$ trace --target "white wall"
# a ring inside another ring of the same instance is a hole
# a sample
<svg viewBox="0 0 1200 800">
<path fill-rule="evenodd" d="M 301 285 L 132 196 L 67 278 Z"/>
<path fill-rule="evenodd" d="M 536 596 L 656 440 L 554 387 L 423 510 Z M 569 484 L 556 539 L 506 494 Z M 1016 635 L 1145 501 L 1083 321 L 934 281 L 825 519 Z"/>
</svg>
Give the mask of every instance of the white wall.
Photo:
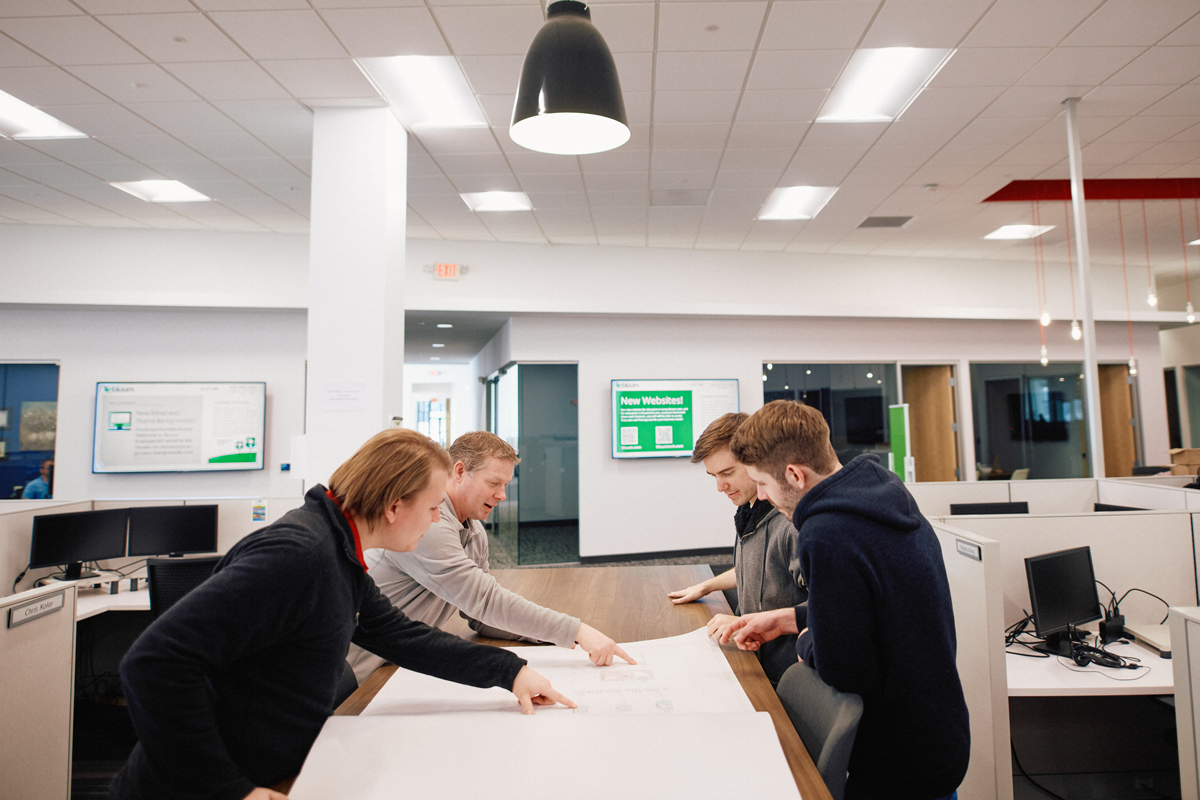
<svg viewBox="0 0 1200 800">
<path fill-rule="evenodd" d="M 798 319 L 544 315 L 514 315 L 507 334 L 509 358 L 516 361 L 574 361 L 579 364 L 580 546 L 583 557 L 670 550 L 732 546 L 731 508 L 701 467 L 682 459 L 615 460 L 611 458 L 610 380 L 625 378 L 738 378 L 742 410 L 752 412 L 762 405 L 762 362 L 853 361 L 1036 361 L 1040 344 L 1034 323 L 995 321 Z M 1162 381 L 1140 381 L 1148 454 L 1165 453 L 1167 444 Z M 1100 359 L 1121 362 L 1129 357 L 1125 325 L 1107 323 L 1098 326 Z M 1135 349 L 1148 376 L 1160 373 L 1155 327 L 1135 325 Z M 1082 359 L 1082 347 L 1069 339 L 1069 331 L 1059 325 L 1060 341 L 1050 340 L 1055 359 Z"/>
<path fill-rule="evenodd" d="M 0 360 L 46 360 L 60 363 L 55 499 L 82 500 L 101 498 L 223 496 L 290 496 L 300 493 L 300 481 L 278 470 L 280 463 L 290 461 L 290 437 L 303 431 L 305 348 L 305 313 L 299 312 L 6 309 L 0 316 Z M 237 472 L 96 475 L 91 473 L 92 443 L 96 383 L 103 381 L 265 381 L 267 386 L 265 470 Z"/>
<path fill-rule="evenodd" d="M 437 398 L 450 400 L 449 443 L 465 432 L 481 429 L 478 391 L 479 383 L 470 364 L 452 364 L 437 366 L 418 364 L 405 364 L 404 427 L 416 429 L 416 401 Z M 436 390 L 427 387 L 438 386 Z"/>
</svg>

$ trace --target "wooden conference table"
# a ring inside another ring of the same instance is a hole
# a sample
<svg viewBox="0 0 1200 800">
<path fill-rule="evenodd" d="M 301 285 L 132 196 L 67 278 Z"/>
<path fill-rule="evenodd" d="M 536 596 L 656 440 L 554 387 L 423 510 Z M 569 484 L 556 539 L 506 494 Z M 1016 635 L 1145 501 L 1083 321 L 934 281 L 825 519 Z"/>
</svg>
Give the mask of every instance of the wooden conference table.
<svg viewBox="0 0 1200 800">
<path fill-rule="evenodd" d="M 522 569 L 496 570 L 492 573 L 503 586 L 537 603 L 580 618 L 620 643 L 682 635 L 704 626 L 716 614 L 732 612 L 721 593 L 716 591 L 700 602 L 676 606 L 669 602 L 667 592 L 689 586 L 713 576 L 708 566 L 677 566 Z M 727 645 L 722 649 L 756 711 L 769 712 L 798 788 L 804 800 L 831 800 L 830 794 L 754 654 Z M 334 712 L 338 715 L 359 715 L 397 668 L 388 664 L 378 670 Z M 455 616 L 447 629 L 469 640 L 505 646 L 523 645 L 477 636 L 460 617 Z"/>
</svg>

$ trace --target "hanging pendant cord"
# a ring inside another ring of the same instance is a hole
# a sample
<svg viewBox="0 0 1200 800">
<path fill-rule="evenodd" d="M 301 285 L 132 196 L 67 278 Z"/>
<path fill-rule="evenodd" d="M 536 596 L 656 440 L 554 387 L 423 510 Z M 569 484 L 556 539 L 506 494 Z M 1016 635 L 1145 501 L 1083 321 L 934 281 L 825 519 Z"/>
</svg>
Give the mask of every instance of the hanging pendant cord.
<svg viewBox="0 0 1200 800">
<path fill-rule="evenodd" d="M 1127 316 L 1127 321 L 1129 336 L 1130 351 L 1131 359 L 1133 356 L 1133 346 L 1132 327 L 1126 257 L 1125 242 L 1123 234 L 1123 224 L 1120 201 L 1119 198 L 1117 202 L 1118 220 L 1118 224 L 1122 257 L 1122 264 L 1125 292 L 1125 297 Z"/>
</svg>

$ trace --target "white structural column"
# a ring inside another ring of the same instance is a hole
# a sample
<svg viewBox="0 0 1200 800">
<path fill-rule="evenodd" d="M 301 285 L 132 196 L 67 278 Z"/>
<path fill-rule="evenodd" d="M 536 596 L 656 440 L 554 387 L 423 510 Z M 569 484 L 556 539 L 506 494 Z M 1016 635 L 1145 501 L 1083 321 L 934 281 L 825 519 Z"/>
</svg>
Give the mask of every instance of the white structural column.
<svg viewBox="0 0 1200 800">
<path fill-rule="evenodd" d="M 306 489 L 327 481 L 331 473 L 365 441 L 402 415 L 404 328 L 404 279 L 406 222 L 407 134 L 388 108 L 316 108 L 314 112 L 305 434 L 302 462 Z"/>
<path fill-rule="evenodd" d="M 1093 301 L 1080 142 L 1076 106 L 1079 98 L 1065 99 L 1072 204 L 1077 256 L 1077 274 L 1083 302 L 1082 339 L 1084 347 L 1084 385 L 1087 404 L 1088 456 L 1093 478 L 1105 478 L 1105 467 L 1103 447 Z"/>
</svg>

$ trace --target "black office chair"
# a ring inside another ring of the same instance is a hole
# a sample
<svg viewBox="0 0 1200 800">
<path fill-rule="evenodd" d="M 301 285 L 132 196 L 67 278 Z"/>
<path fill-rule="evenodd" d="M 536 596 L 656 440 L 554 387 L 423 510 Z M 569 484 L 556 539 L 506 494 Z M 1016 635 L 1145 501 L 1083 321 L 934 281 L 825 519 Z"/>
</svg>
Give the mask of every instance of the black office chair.
<svg viewBox="0 0 1200 800">
<path fill-rule="evenodd" d="M 857 694 L 840 692 L 823 681 L 815 671 L 801 661 L 786 669 L 778 684 L 777 694 L 834 800 L 842 800 L 847 776 L 847 767 L 863 708 L 862 698 Z"/>
<path fill-rule="evenodd" d="M 150 595 L 151 616 L 156 619 L 193 589 L 201 584 L 210 577 L 221 556 L 197 558 L 147 558 L 147 573 Z"/>
</svg>

